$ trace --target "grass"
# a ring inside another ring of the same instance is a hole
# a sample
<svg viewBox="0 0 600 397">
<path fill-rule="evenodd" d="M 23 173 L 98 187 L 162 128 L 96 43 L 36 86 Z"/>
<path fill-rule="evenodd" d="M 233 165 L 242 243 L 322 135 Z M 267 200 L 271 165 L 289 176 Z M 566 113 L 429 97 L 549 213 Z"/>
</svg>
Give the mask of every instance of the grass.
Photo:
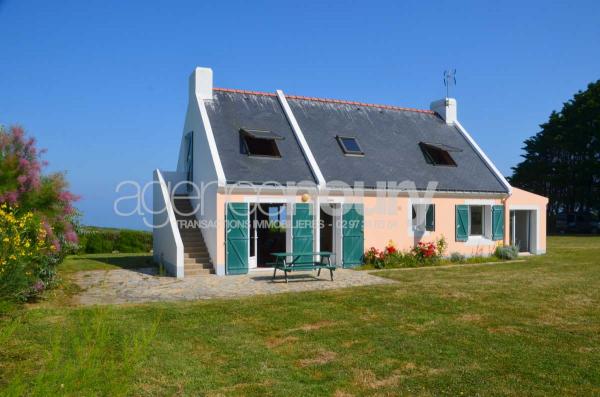
<svg viewBox="0 0 600 397">
<path fill-rule="evenodd" d="M 600 393 L 600 237 L 554 237 L 549 239 L 549 255 L 527 258 L 526 262 L 409 271 L 389 271 L 376 273 L 400 281 L 395 285 L 226 300 L 82 308 L 59 307 L 55 308 L 33 307 L 0 320 L 0 385 L 5 395 L 207 395 L 211 396 L 264 395 L 566 395 L 591 395 Z M 85 262 L 65 263 L 69 271 Z"/>
<path fill-rule="evenodd" d="M 111 270 L 123 268 L 125 269 L 155 266 L 153 262 L 151 254 L 143 253 L 121 253 L 119 254 L 92 254 L 74 255 L 68 256 L 62 264 L 60 270 L 62 274 L 71 274 L 75 272 L 86 270 Z"/>
</svg>

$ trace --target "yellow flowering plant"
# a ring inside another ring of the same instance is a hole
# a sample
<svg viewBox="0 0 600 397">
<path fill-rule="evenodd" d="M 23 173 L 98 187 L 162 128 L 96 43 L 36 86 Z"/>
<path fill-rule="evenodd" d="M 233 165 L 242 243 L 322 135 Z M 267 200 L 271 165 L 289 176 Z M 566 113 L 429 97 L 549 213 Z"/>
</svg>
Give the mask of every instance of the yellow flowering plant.
<svg viewBox="0 0 600 397">
<path fill-rule="evenodd" d="M 21 211 L 17 208 L 2 204 L 0 208 L 0 299 L 27 299 L 33 294 L 41 292 L 45 287 L 44 282 L 39 279 L 40 266 L 51 251 L 51 249 L 47 243 L 47 233 L 38 217 L 29 211 Z"/>
</svg>

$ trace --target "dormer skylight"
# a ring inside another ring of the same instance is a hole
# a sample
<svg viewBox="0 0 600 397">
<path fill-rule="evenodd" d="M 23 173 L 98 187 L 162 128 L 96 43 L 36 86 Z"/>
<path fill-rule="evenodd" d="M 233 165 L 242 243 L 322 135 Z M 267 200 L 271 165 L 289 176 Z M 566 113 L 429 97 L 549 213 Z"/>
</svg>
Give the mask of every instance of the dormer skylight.
<svg viewBox="0 0 600 397">
<path fill-rule="evenodd" d="M 280 158 L 281 156 L 279 149 L 276 142 L 278 140 L 283 140 L 283 137 L 271 131 L 241 128 L 240 130 L 241 152 L 250 156 L 263 157 Z"/>
<path fill-rule="evenodd" d="M 456 167 L 458 165 L 456 163 L 448 151 L 460 151 L 460 149 L 453 148 L 449 146 L 440 144 L 433 144 L 421 142 L 420 141 L 419 145 L 427 162 L 430 164 L 438 166 L 452 166 Z"/>
<path fill-rule="evenodd" d="M 344 154 L 348 155 L 363 156 L 364 154 L 356 138 L 352 137 L 340 136 L 335 136 Z"/>
</svg>

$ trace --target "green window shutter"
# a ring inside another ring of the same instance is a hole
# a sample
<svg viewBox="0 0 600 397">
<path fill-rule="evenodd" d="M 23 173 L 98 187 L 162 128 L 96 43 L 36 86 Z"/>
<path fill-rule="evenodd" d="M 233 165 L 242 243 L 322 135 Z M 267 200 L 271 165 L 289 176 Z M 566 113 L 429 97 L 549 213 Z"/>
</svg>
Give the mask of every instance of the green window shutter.
<svg viewBox="0 0 600 397">
<path fill-rule="evenodd" d="M 249 207 L 248 203 L 228 203 L 226 207 L 226 274 L 244 274 L 248 273 L 249 226 Z"/>
<path fill-rule="evenodd" d="M 501 205 L 496 205 L 492 207 L 492 240 L 502 240 L 504 237 L 504 207 Z"/>
<path fill-rule="evenodd" d="M 313 217 L 312 204 L 306 203 L 298 203 L 294 205 L 292 233 L 292 253 L 313 253 Z M 294 260 L 299 263 L 308 263 L 313 261 L 312 255 L 298 256 L 294 256 Z"/>
<path fill-rule="evenodd" d="M 456 205 L 456 213 L 455 217 L 456 223 L 456 241 L 467 241 L 468 237 L 469 213 L 469 205 Z"/>
<path fill-rule="evenodd" d="M 435 205 L 433 204 L 429 204 L 431 205 L 427 205 L 426 220 L 426 230 L 429 231 L 435 231 Z"/>
<path fill-rule="evenodd" d="M 346 204 L 343 206 L 342 225 L 342 264 L 344 268 L 357 266 L 362 264 L 364 251 L 364 227 L 363 204 Z"/>
</svg>

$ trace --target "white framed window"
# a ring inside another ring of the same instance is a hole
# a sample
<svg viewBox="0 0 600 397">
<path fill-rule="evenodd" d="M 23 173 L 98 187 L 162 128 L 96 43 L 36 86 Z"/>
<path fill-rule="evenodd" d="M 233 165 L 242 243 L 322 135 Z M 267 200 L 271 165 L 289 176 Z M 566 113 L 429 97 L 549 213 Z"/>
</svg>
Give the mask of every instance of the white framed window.
<svg viewBox="0 0 600 397">
<path fill-rule="evenodd" d="M 483 236 L 486 229 L 485 226 L 485 210 L 486 206 L 480 205 L 470 205 L 469 208 L 469 236 Z"/>
<path fill-rule="evenodd" d="M 416 232 L 435 231 L 435 204 L 412 204 L 412 230 Z"/>
</svg>

